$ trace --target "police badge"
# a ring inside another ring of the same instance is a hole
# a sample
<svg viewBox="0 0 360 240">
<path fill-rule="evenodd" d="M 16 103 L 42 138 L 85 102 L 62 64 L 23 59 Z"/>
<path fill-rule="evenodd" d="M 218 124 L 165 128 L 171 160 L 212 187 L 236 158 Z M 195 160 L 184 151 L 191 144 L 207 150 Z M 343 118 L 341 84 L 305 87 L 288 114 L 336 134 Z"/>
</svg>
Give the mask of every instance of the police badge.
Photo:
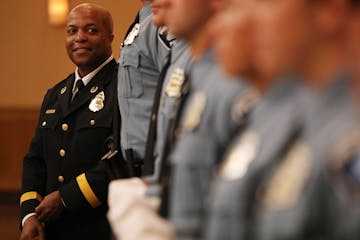
<svg viewBox="0 0 360 240">
<path fill-rule="evenodd" d="M 137 36 L 138 36 L 140 28 L 140 24 L 138 22 L 132 29 L 131 31 L 127 36 L 124 42 L 123 43 L 124 47 L 125 46 L 132 44 Z"/>
<path fill-rule="evenodd" d="M 258 152 L 260 145 L 260 140 L 258 135 L 254 132 L 249 131 L 241 135 L 241 136 L 234 146 L 231 149 L 223 163 L 221 164 L 219 172 L 220 176 L 224 179 L 230 181 L 234 180 L 239 179 L 246 175 L 247 172 L 251 163 L 255 158 Z"/>
<path fill-rule="evenodd" d="M 290 148 L 277 168 L 264 187 L 264 192 L 262 200 L 266 207 L 277 209 L 287 209 L 295 205 L 301 195 L 310 176 L 312 162 L 310 150 L 304 141 L 299 140 Z"/>
<path fill-rule="evenodd" d="M 169 97 L 180 97 L 182 92 L 182 87 L 184 83 L 185 79 L 185 73 L 183 69 L 177 68 L 171 73 L 170 79 L 166 87 L 165 91 L 165 95 Z"/>
<path fill-rule="evenodd" d="M 105 96 L 103 91 L 99 92 L 95 97 L 96 98 L 93 98 L 89 105 L 89 107 L 90 111 L 95 112 L 97 112 L 103 109 L 104 105 Z"/>
<path fill-rule="evenodd" d="M 202 92 L 196 92 L 193 98 L 192 98 L 190 107 L 187 109 L 183 126 L 184 129 L 189 132 L 193 131 L 199 124 L 200 123 L 202 114 L 205 108 L 206 102 L 206 95 Z"/>
</svg>

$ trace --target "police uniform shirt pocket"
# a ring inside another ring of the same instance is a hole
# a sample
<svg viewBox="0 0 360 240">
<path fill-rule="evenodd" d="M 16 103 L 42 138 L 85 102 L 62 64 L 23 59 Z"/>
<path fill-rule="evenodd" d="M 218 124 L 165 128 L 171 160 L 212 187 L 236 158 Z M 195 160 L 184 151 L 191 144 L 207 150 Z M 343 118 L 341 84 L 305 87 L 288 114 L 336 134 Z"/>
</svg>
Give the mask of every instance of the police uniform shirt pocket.
<svg viewBox="0 0 360 240">
<path fill-rule="evenodd" d="M 55 109 L 47 109 L 44 114 L 43 112 L 40 117 L 39 126 L 37 126 L 41 129 L 55 129 L 59 121 L 59 117 L 58 114 Z"/>
<path fill-rule="evenodd" d="M 111 129 L 112 127 L 112 116 L 106 115 L 99 116 L 99 115 L 95 113 L 80 119 L 77 123 L 77 127 L 76 127 L 78 131 L 81 131 L 85 129 L 92 128 L 107 128 Z"/>
<path fill-rule="evenodd" d="M 120 97 L 131 98 L 136 98 L 140 97 L 143 93 L 143 86 L 142 77 L 141 73 L 139 69 L 140 61 L 140 51 L 132 46 L 128 46 L 123 48 L 120 56 L 119 62 L 118 81 L 119 82 L 118 93 Z"/>
<path fill-rule="evenodd" d="M 111 135 L 112 131 L 112 117 L 107 114 L 101 115 L 94 113 L 83 117 L 76 122 L 75 130 L 76 132 L 74 134 L 75 136 L 72 142 L 72 147 L 76 152 L 83 153 L 83 157 L 89 161 L 91 158 L 95 162 L 100 159 L 100 158 L 105 152 L 107 150 L 105 140 Z"/>
</svg>

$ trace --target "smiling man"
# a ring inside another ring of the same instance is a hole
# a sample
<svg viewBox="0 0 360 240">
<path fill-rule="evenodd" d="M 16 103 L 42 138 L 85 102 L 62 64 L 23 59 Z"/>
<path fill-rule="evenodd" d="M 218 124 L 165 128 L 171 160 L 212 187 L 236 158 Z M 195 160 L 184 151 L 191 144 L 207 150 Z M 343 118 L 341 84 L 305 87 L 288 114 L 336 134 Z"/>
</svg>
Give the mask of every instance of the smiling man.
<svg viewBox="0 0 360 240">
<path fill-rule="evenodd" d="M 67 23 L 66 46 L 69 58 L 77 66 L 75 72 L 49 90 L 45 96 L 42 105 L 38 124 L 28 152 L 23 160 L 22 194 L 20 199 L 22 222 L 22 227 L 21 239 L 110 239 L 110 229 L 105 216 L 108 180 L 105 163 L 99 161 L 107 151 L 105 140 L 113 133 L 113 125 L 118 123 L 114 117 L 118 110 L 116 88 L 117 64 L 112 57 L 113 25 L 110 13 L 100 6 L 93 4 L 80 4 L 70 12 Z"/>
</svg>

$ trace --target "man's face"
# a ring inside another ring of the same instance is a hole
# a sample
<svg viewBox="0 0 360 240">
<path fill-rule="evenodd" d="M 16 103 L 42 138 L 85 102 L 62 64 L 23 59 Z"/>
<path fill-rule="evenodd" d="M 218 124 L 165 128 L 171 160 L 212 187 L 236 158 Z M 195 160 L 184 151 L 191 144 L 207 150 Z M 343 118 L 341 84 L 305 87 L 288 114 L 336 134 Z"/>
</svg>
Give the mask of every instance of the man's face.
<svg viewBox="0 0 360 240">
<path fill-rule="evenodd" d="M 359 46 L 360 38 L 360 6 L 356 7 L 354 7 L 352 12 L 351 17 L 349 20 L 349 37 L 348 35 L 349 42 L 348 44 L 350 56 L 350 64 L 355 75 L 357 89 L 360 90 L 360 44 Z M 358 91 L 358 95 L 360 96 L 360 91 Z"/>
<path fill-rule="evenodd" d="M 153 15 L 152 17 L 152 21 L 154 25 L 159 26 L 164 26 L 165 24 L 165 18 L 166 10 L 164 7 L 164 1 L 162 0 L 151 0 L 151 7 Z"/>
<path fill-rule="evenodd" d="M 175 35 L 178 38 L 182 38 L 186 39 L 205 25 L 209 18 L 213 14 L 213 10 L 211 7 L 210 0 L 163 0 L 166 8 L 165 21 L 171 33 Z"/>
<path fill-rule="evenodd" d="M 74 64 L 78 66 L 80 70 L 84 70 L 88 72 L 92 71 L 111 55 L 111 45 L 113 38 L 113 36 L 109 29 L 109 27 L 104 25 L 104 17 L 102 12 L 95 8 L 87 7 L 80 7 L 71 12 L 68 18 L 67 26 L 66 47 L 68 55 Z"/>
<path fill-rule="evenodd" d="M 215 17 L 213 21 L 209 24 L 210 30 L 213 34 L 215 47 L 217 58 L 219 62 L 227 73 L 236 76 L 241 76 L 248 75 L 251 70 L 251 54 L 249 42 L 251 32 L 251 22 L 252 0 L 231 0 L 227 2 L 224 10 Z"/>
<path fill-rule="evenodd" d="M 252 49 L 254 56 L 254 63 L 257 70 L 268 76 L 283 74 L 295 70 L 304 59 L 304 55 L 308 50 L 311 31 L 309 4 L 306 0 L 253 0 L 254 8 L 254 32 L 252 41 L 253 45 Z"/>
</svg>

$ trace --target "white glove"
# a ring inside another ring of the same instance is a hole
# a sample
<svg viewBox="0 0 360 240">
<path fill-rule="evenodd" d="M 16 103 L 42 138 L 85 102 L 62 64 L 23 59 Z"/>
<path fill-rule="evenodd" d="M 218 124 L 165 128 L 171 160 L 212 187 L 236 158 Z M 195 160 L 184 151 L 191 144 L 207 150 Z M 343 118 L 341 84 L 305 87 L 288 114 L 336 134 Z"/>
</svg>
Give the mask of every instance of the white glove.
<svg viewBox="0 0 360 240">
<path fill-rule="evenodd" d="M 145 192 L 147 187 L 145 183 L 141 179 L 137 178 L 132 178 L 130 179 L 123 179 L 119 180 L 111 181 L 109 185 L 108 198 L 108 204 L 109 208 L 107 216 L 109 221 L 111 225 L 116 225 L 118 220 L 122 217 L 129 207 L 136 199 L 140 198 L 144 198 Z"/>
<path fill-rule="evenodd" d="M 146 185 L 140 179 L 134 178 L 133 179 L 121 180 L 117 180 L 110 183 L 109 190 L 109 196 L 108 200 L 109 204 L 108 218 L 113 231 L 117 239 L 126 240 L 136 240 L 140 239 L 145 240 L 168 240 L 175 239 L 174 235 L 174 231 L 170 223 L 160 217 L 157 213 L 160 201 L 158 198 L 149 198 L 145 197 Z"/>
</svg>

